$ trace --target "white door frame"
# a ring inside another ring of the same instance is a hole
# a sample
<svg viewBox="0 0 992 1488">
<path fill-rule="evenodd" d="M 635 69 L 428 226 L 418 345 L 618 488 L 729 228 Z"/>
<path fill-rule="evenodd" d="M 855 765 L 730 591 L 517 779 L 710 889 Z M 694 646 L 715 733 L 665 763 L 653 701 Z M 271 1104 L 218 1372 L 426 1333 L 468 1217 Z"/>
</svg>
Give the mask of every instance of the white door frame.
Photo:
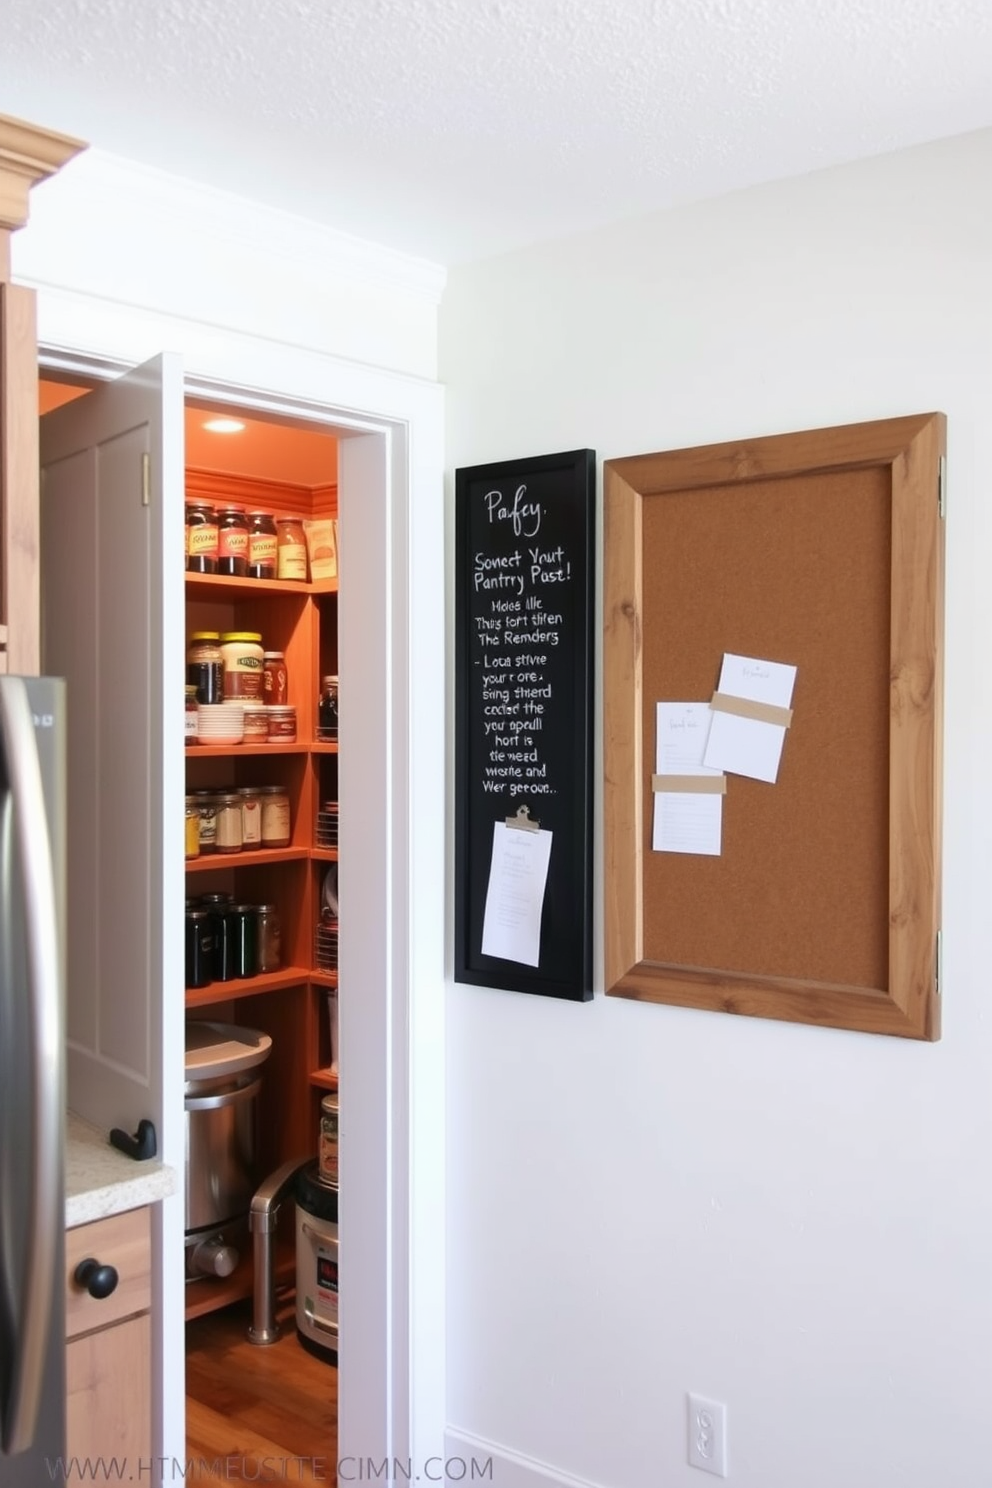
<svg viewBox="0 0 992 1488">
<path fill-rule="evenodd" d="M 341 827 L 342 899 L 350 919 L 341 939 L 342 1101 L 342 1342 L 339 1394 L 339 1477 L 343 1483 L 385 1473 L 390 1480 L 412 1473 L 436 1477 L 443 1454 L 445 1415 L 444 1284 L 444 705 L 443 399 L 439 386 L 268 341 L 133 310 L 112 357 L 93 354 L 96 306 L 86 296 L 60 296 L 41 332 L 41 366 L 106 378 L 146 357 L 151 338 L 182 348 L 188 395 L 329 424 L 342 435 L 340 465 L 342 582 L 339 598 L 339 662 L 342 681 Z M 182 1298 L 174 1266 L 163 1281 L 161 1346 L 157 1358 L 163 1459 L 185 1460 L 185 1404 L 175 1364 L 181 1361 Z M 181 1054 L 176 1049 L 178 1112 L 163 1134 L 163 1158 L 182 1167 Z M 176 1231 L 179 1197 L 163 1206 L 165 1236 Z"/>
</svg>

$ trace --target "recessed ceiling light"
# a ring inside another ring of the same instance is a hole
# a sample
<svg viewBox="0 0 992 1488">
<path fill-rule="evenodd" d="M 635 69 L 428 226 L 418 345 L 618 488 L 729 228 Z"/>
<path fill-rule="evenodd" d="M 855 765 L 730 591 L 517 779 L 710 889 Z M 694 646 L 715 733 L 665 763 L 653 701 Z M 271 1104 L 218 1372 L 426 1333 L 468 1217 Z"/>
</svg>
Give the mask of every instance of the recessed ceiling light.
<svg viewBox="0 0 992 1488">
<path fill-rule="evenodd" d="M 208 431 L 223 434 L 233 434 L 243 431 L 245 427 L 244 422 L 230 417 L 219 417 L 204 421 L 203 428 Z"/>
</svg>

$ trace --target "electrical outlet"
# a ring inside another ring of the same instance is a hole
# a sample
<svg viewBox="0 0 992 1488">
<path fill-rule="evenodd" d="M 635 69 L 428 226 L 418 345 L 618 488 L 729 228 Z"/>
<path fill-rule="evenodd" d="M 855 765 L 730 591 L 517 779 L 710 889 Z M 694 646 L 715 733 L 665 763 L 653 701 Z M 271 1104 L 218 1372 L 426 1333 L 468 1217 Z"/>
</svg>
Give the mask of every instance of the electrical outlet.
<svg viewBox="0 0 992 1488">
<path fill-rule="evenodd" d="M 722 1403 L 691 1393 L 687 1397 L 688 1464 L 720 1477 L 727 1477 L 726 1406 Z"/>
</svg>

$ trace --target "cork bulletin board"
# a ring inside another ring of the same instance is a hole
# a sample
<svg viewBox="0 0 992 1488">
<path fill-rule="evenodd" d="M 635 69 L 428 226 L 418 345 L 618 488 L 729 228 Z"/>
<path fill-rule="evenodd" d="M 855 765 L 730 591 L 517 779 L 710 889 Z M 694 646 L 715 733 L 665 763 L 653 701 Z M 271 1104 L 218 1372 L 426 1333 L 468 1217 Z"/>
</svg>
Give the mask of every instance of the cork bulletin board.
<svg viewBox="0 0 992 1488">
<path fill-rule="evenodd" d="M 945 419 L 926 415 L 609 461 L 605 465 L 604 614 L 605 987 L 611 995 L 925 1039 L 939 1037 L 938 977 L 943 519 L 938 489 L 945 444 Z M 656 703 L 712 697 L 727 652 L 796 665 L 792 712 L 775 784 L 731 774 L 726 779 L 720 852 L 711 856 L 652 849 Z"/>
</svg>

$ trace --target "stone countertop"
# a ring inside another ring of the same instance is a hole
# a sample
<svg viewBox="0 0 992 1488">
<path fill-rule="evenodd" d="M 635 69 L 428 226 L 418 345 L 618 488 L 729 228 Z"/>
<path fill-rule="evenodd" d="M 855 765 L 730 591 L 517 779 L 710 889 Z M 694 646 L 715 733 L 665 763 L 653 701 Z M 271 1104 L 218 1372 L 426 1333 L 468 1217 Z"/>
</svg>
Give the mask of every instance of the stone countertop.
<svg viewBox="0 0 992 1488">
<path fill-rule="evenodd" d="M 178 1186 L 177 1173 L 158 1159 L 135 1162 L 110 1145 L 107 1134 L 70 1112 L 67 1116 L 65 1167 L 66 1227 L 70 1228 L 154 1202 L 174 1193 Z"/>
</svg>

